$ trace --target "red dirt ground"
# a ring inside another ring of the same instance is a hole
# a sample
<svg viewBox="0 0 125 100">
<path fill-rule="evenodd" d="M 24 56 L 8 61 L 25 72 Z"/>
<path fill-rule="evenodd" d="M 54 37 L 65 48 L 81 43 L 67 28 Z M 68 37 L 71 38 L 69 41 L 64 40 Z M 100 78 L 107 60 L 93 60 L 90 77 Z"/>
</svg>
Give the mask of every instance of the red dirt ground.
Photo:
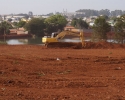
<svg viewBox="0 0 125 100">
<path fill-rule="evenodd" d="M 69 43 L 68 46 L 64 42 L 63 46 L 58 46 L 61 44 L 56 44 L 56 48 L 51 45 L 48 45 L 48 48 L 40 45 L 0 45 L 0 100 L 125 100 L 125 46 L 123 45 L 114 44 L 103 42 L 99 43 L 95 43 L 87 42 L 86 44 L 86 48 L 80 49 L 79 48 L 78 44 L 73 43 Z"/>
</svg>

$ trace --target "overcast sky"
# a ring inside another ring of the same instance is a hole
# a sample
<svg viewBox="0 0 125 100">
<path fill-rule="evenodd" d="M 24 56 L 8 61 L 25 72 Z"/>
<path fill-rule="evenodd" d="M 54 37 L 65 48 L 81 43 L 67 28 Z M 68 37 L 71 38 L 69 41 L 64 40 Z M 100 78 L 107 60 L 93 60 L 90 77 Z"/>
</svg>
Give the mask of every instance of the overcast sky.
<svg viewBox="0 0 125 100">
<path fill-rule="evenodd" d="M 125 10 L 125 0 L 0 0 L 0 14 L 11 14 L 28 13 L 30 11 L 32 11 L 34 15 L 49 14 L 47 13 L 63 12 L 63 10 L 67 10 L 69 12 L 75 12 L 76 10 L 83 9 L 93 9 L 95 10 L 108 9 L 112 11 L 113 10 Z"/>
</svg>

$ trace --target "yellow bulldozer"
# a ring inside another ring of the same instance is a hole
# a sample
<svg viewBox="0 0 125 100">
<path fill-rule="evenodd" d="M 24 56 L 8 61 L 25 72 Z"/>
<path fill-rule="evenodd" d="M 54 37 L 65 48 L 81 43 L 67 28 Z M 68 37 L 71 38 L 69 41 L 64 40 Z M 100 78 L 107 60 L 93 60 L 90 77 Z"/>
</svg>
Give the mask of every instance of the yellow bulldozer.
<svg viewBox="0 0 125 100">
<path fill-rule="evenodd" d="M 52 33 L 51 36 L 44 36 L 42 39 L 42 43 L 46 44 L 44 45 L 55 42 L 59 42 L 59 40 L 64 38 L 66 36 L 75 36 L 80 38 L 82 45 L 83 48 L 85 46 L 84 39 L 83 31 L 78 29 L 73 29 L 75 30 L 65 30 L 59 33 L 55 32 L 57 33 Z"/>
</svg>

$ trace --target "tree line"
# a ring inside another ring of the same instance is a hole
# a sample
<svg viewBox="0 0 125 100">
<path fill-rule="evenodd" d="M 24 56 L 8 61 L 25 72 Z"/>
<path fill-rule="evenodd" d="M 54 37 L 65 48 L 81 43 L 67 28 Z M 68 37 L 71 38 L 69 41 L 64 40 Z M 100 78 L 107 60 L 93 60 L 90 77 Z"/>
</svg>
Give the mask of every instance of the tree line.
<svg viewBox="0 0 125 100">
<path fill-rule="evenodd" d="M 16 28 L 20 28 L 24 27 L 25 30 L 29 32 L 29 34 L 32 34 L 38 36 L 44 36 L 46 34 L 52 34 L 50 33 L 55 32 L 59 30 L 64 30 L 62 29 L 66 26 L 67 22 L 66 18 L 64 16 L 58 15 L 53 15 L 48 18 L 41 18 L 43 17 L 39 18 L 32 18 L 29 22 L 21 21 L 17 23 L 18 22 L 14 22 L 13 24 L 15 27 Z M 4 35 L 2 34 L 7 33 L 5 34 L 9 33 L 9 28 L 10 30 L 12 27 L 12 26 L 10 23 L 9 25 L 7 21 L 4 21 L 0 23 L 0 35 Z M 4 31 L 8 31 L 8 32 L 4 32 Z"/>
<path fill-rule="evenodd" d="M 28 22 L 20 21 L 19 23 L 15 23 L 13 24 L 17 27 L 16 28 L 22 27 L 26 28 L 24 29 L 30 33 L 28 34 L 32 34 L 36 36 L 41 36 L 39 37 L 46 35 L 50 35 L 52 32 L 63 31 L 64 27 L 66 26 L 68 22 L 64 16 L 58 15 L 53 15 L 48 18 L 33 18 Z M 95 19 L 93 27 L 90 27 L 93 29 L 92 36 L 92 41 L 99 41 L 104 40 L 106 41 L 108 37 L 107 38 L 107 33 L 111 31 L 112 27 L 114 31 L 114 38 L 118 43 L 122 43 L 122 45 L 125 41 L 124 42 L 125 36 L 125 15 L 123 15 L 120 17 L 115 19 L 115 23 L 113 27 L 107 22 L 107 17 L 103 16 L 100 16 L 96 19 Z M 88 29 L 89 27 L 88 23 L 80 18 L 80 19 L 75 18 L 71 20 L 71 25 L 78 29 Z M 12 25 L 6 22 L 1 22 L 0 25 L 0 35 L 9 34 L 9 29 L 13 28 L 12 27 Z"/>
<path fill-rule="evenodd" d="M 93 28 L 92 39 L 94 41 L 107 40 L 107 33 L 109 32 L 113 29 L 114 34 L 113 39 L 118 43 L 119 43 L 123 44 L 125 41 L 124 42 L 125 36 L 125 15 L 123 15 L 120 17 L 115 19 L 115 23 L 114 26 L 112 26 L 106 21 L 105 17 L 101 16 L 96 19 L 92 28 Z"/>
</svg>

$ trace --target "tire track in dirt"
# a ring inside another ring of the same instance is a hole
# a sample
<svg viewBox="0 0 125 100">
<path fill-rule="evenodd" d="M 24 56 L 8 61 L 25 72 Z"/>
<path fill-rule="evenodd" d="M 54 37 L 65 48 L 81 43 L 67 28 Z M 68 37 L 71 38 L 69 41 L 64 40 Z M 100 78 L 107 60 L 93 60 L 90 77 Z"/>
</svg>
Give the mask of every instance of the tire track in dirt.
<svg viewBox="0 0 125 100">
<path fill-rule="evenodd" d="M 37 79 L 37 81 L 35 81 L 31 79 L 30 79 L 26 82 L 29 83 L 31 87 L 33 87 L 43 89 L 54 89 L 69 88 L 85 88 L 98 87 L 102 87 L 100 88 L 104 87 L 107 87 L 108 85 L 104 83 L 105 81 L 105 80 L 98 82 L 91 82 L 90 80 L 80 79 Z"/>
</svg>

